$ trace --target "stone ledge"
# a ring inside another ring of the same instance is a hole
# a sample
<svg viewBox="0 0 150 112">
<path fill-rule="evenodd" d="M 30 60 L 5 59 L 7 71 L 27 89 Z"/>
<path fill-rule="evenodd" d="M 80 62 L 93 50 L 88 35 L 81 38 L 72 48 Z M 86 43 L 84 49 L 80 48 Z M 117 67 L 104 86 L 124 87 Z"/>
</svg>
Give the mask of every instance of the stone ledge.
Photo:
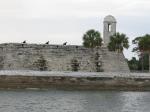
<svg viewBox="0 0 150 112">
<path fill-rule="evenodd" d="M 62 71 L 40 71 L 24 70 L 1 70 L 0 73 L 0 75 L 7 75 L 11 76 L 15 75 L 26 76 L 65 76 L 80 77 L 115 77 L 113 78 L 119 77 L 134 78 L 150 78 L 150 73 L 130 73 L 126 72 L 128 73 L 118 72 L 78 72 Z"/>
</svg>

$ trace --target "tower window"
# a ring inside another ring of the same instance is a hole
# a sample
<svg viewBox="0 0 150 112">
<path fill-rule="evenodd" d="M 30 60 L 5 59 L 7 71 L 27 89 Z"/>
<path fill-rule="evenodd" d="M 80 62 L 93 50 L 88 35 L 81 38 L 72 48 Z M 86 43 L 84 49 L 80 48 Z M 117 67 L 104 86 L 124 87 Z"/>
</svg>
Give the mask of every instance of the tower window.
<svg viewBox="0 0 150 112">
<path fill-rule="evenodd" d="M 112 31 L 112 27 L 111 24 L 108 24 L 108 32 L 111 32 Z"/>
</svg>

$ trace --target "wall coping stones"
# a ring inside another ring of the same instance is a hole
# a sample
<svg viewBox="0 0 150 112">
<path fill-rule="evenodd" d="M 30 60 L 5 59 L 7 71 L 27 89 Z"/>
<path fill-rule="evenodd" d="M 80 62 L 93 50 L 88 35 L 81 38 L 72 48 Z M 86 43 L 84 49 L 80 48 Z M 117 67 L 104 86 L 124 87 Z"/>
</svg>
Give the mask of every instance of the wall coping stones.
<svg viewBox="0 0 150 112">
<path fill-rule="evenodd" d="M 24 70 L 1 70 L 0 72 L 0 76 L 4 75 L 13 76 L 19 75 L 20 76 L 63 76 L 68 77 L 66 76 L 73 77 L 104 77 L 115 78 L 119 77 L 132 78 L 146 78 L 150 79 L 150 73 L 131 73 L 115 72 L 76 72 L 64 71 L 58 72 L 60 71 L 40 71 Z"/>
</svg>

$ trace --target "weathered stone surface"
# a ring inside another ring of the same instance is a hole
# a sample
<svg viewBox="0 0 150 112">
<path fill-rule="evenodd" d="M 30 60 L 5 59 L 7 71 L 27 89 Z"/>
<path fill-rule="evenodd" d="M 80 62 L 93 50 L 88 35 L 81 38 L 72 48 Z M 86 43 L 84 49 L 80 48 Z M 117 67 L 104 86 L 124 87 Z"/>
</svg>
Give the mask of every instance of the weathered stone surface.
<svg viewBox="0 0 150 112">
<path fill-rule="evenodd" d="M 37 70 L 58 71 L 72 71 L 74 66 L 74 65 L 78 65 L 78 71 L 97 72 L 95 71 L 104 72 L 111 72 L 120 71 L 129 72 L 129 70 L 126 62 L 125 61 L 123 54 L 118 54 L 114 52 L 109 52 L 107 48 L 105 47 L 90 49 L 92 48 L 85 48 L 81 46 L 74 46 L 68 45 L 70 46 L 53 45 L 49 45 L 27 44 L 11 43 L 5 44 L 0 44 L 0 69 L 3 70 Z M 73 64 L 72 60 L 76 60 L 78 62 L 73 65 Z"/>
<path fill-rule="evenodd" d="M 109 44 L 110 40 L 110 36 L 111 36 L 116 33 L 116 25 L 117 21 L 116 21 L 115 17 L 111 16 L 113 15 L 109 15 L 105 17 L 103 23 L 103 34 L 104 42 L 106 46 Z"/>
</svg>

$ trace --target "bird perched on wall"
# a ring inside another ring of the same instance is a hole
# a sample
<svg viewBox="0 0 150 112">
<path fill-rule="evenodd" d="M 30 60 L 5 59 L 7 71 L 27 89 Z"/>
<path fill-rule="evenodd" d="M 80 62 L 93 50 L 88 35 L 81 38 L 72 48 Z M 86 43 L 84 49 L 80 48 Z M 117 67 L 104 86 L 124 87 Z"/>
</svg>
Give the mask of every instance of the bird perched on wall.
<svg viewBox="0 0 150 112">
<path fill-rule="evenodd" d="M 48 41 L 44 44 L 49 44 L 49 41 Z"/>
<path fill-rule="evenodd" d="M 26 42 L 26 40 L 21 43 L 25 44 Z"/>
<path fill-rule="evenodd" d="M 66 42 L 62 44 L 65 45 L 63 46 L 67 45 L 67 42 Z"/>
</svg>

